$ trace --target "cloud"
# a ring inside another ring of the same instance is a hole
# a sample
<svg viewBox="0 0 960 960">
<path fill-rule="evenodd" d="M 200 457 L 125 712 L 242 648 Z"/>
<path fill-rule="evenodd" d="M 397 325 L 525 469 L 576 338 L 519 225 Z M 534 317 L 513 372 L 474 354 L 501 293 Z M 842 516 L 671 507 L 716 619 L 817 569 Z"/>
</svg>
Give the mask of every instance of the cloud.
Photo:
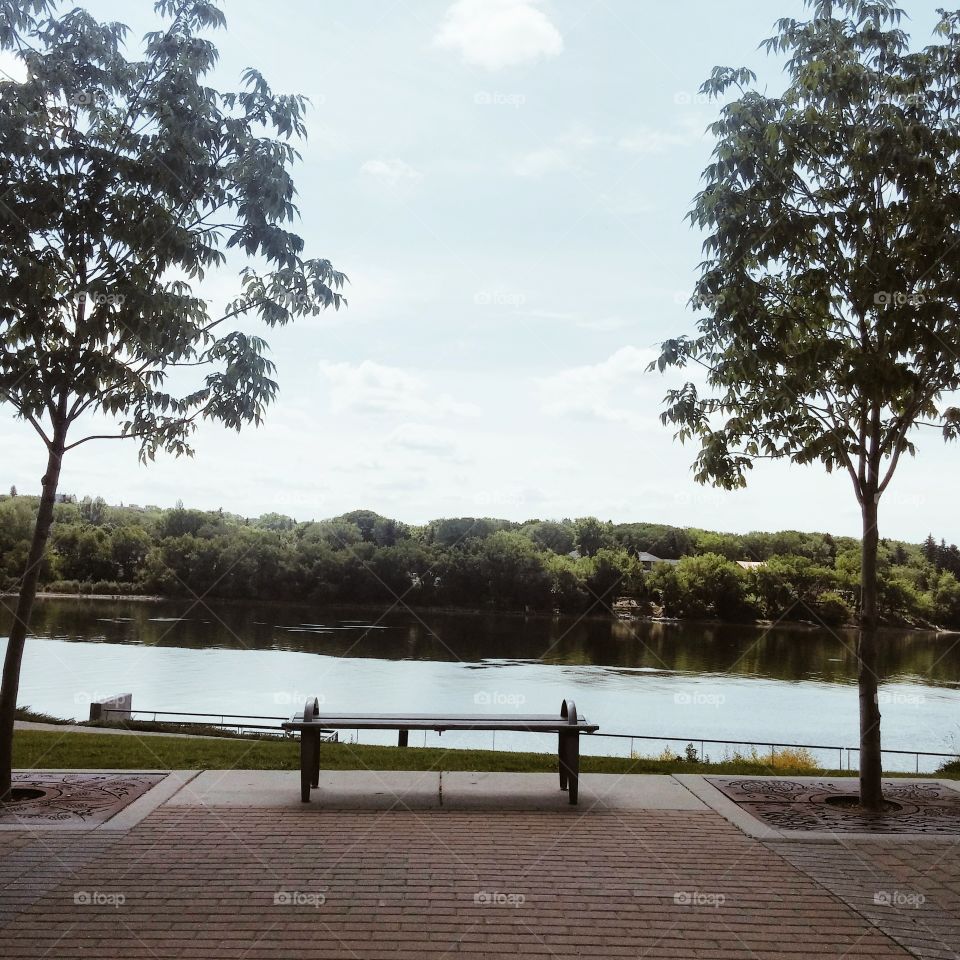
<svg viewBox="0 0 960 960">
<path fill-rule="evenodd" d="M 358 364 L 346 362 L 320 364 L 320 372 L 329 385 L 332 411 L 336 413 L 354 413 L 362 415 L 441 416 L 474 417 L 481 413 L 475 405 L 458 402 L 446 394 L 435 396 L 421 378 L 405 370 L 365 360 Z"/>
<path fill-rule="evenodd" d="M 420 454 L 427 454 L 439 456 L 453 456 L 457 451 L 456 435 L 452 431 L 432 425 L 412 422 L 407 422 L 397 426 L 390 435 L 388 442 L 391 446 L 398 447 Z"/>
<path fill-rule="evenodd" d="M 422 179 L 422 174 L 404 161 L 398 158 L 390 159 L 374 159 L 364 162 L 359 169 L 362 173 L 389 187 L 393 187 L 416 182 Z"/>
<path fill-rule="evenodd" d="M 618 331 L 636 324 L 634 320 L 618 316 L 607 316 L 605 317 L 586 319 L 581 320 L 576 323 L 577 327 L 598 332 L 607 332 Z"/>
<path fill-rule="evenodd" d="M 688 134 L 671 132 L 646 128 L 642 129 L 628 136 L 621 138 L 618 142 L 618 147 L 626 152 L 648 154 L 665 152 L 669 147 L 690 145 L 693 141 Z"/>
<path fill-rule="evenodd" d="M 513 171 L 518 177 L 537 178 L 549 174 L 569 170 L 573 165 L 573 159 L 568 151 L 558 147 L 549 147 L 530 152 L 518 158 L 513 167 Z"/>
<path fill-rule="evenodd" d="M 513 173 L 521 177 L 534 178 L 575 168 L 581 155 L 603 143 L 602 139 L 596 136 L 588 129 L 577 126 L 558 138 L 551 144 L 522 155 L 513 163 Z"/>
<path fill-rule="evenodd" d="M 640 387 L 648 365 L 658 354 L 652 349 L 642 350 L 632 346 L 625 346 L 600 363 L 574 367 L 536 381 L 543 411 L 551 415 L 584 418 L 622 424 L 635 428 L 651 427 L 655 424 L 659 409 L 654 407 L 646 408 L 647 401 L 640 398 Z"/>
<path fill-rule="evenodd" d="M 663 153 L 673 147 L 687 147 L 705 138 L 704 124 L 697 117 L 687 117 L 682 119 L 677 129 L 671 130 L 656 129 L 644 126 L 630 134 L 620 138 L 617 143 L 618 148 L 629 153 L 652 154 Z"/>
<path fill-rule="evenodd" d="M 556 56 L 563 50 L 563 39 L 556 27 L 539 7 L 541 0 L 457 0 L 447 11 L 434 39 L 434 43 L 440 47 L 457 51 L 466 63 L 492 71 L 534 61 L 541 57 Z"/>
</svg>

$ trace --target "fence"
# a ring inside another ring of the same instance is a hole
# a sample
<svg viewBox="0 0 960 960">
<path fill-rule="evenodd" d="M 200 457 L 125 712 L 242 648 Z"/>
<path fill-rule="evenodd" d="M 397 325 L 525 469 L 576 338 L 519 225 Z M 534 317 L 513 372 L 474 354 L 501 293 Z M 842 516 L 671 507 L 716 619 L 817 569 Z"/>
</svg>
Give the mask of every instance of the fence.
<svg viewBox="0 0 960 960">
<path fill-rule="evenodd" d="M 707 747 L 744 747 L 773 754 L 780 749 L 803 749 L 821 754 L 830 764 L 835 756 L 840 770 L 853 770 L 859 747 L 832 745 L 704 738 L 596 732 L 582 736 L 629 741 L 628 755 L 634 755 L 636 742 L 659 744 L 670 743 L 699 745 L 699 758 L 705 758 Z M 235 730 L 239 733 L 247 731 L 272 734 L 279 737 L 287 734 L 279 726 L 288 716 L 224 714 L 153 710 L 133 710 L 133 714 L 159 725 L 181 726 L 191 724 Z M 898 757 L 912 757 L 914 772 L 920 773 L 921 758 L 929 758 L 929 767 L 960 759 L 960 754 L 913 750 L 889 749 L 884 748 L 882 754 Z M 118 709 L 105 708 L 103 713 L 124 712 Z M 188 720 L 179 719 L 159 720 L 159 717 L 193 718 Z M 490 747 L 496 750 L 496 736 L 494 732 Z M 252 723 L 246 721 L 261 721 L 272 720 L 273 724 Z"/>
<path fill-rule="evenodd" d="M 659 743 L 676 743 L 700 745 L 699 758 L 706 756 L 705 745 L 714 745 L 727 747 L 736 746 L 745 746 L 755 750 L 759 748 L 773 755 L 777 750 L 790 749 L 803 749 L 837 757 L 840 770 L 853 770 L 852 757 L 859 753 L 859 747 L 852 747 L 831 745 L 739 740 L 723 740 L 695 737 L 677 737 L 594 732 L 591 736 L 630 741 L 629 754 L 634 754 L 634 741 L 641 741 Z M 915 772 L 920 773 L 920 757 L 926 757 L 946 762 L 960 759 L 960 754 L 941 753 L 926 751 L 891 749 L 884 748 L 881 753 L 897 756 L 913 757 Z"/>
</svg>

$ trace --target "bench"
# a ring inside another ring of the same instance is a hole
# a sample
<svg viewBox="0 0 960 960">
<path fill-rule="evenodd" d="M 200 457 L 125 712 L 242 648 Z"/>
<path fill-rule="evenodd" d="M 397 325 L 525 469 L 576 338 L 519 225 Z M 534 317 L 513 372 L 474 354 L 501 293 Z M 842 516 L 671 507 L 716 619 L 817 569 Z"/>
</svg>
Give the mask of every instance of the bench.
<svg viewBox="0 0 960 960">
<path fill-rule="evenodd" d="M 311 788 L 319 785 L 321 733 L 342 729 L 399 730 L 398 746 L 407 747 L 410 730 L 443 732 L 449 730 L 470 730 L 557 733 L 560 788 L 568 792 L 569 802 L 576 805 L 578 798 L 579 766 L 579 735 L 599 730 L 598 725 L 589 723 L 579 715 L 573 700 L 564 700 L 559 715 L 541 715 L 369 714 L 320 714 L 318 698 L 308 698 L 302 712 L 282 724 L 283 729 L 300 734 L 301 801 L 309 802 Z"/>
</svg>

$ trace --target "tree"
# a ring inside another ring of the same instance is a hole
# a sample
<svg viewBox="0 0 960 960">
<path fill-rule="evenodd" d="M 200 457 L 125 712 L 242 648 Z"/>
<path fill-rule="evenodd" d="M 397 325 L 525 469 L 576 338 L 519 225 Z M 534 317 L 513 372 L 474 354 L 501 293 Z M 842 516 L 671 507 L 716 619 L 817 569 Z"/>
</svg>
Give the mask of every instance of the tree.
<svg viewBox="0 0 960 960">
<path fill-rule="evenodd" d="M 246 69 L 239 92 L 220 92 L 205 84 L 218 50 L 202 33 L 226 25 L 220 9 L 206 0 L 157 0 L 161 29 L 146 35 L 140 59 L 127 59 L 123 52 L 127 29 L 122 23 L 99 23 L 81 8 L 57 15 L 57 0 L 0 0 L 0 48 L 20 56 L 28 68 L 25 82 L 0 82 L 0 398 L 33 427 L 47 449 L 47 463 L 30 549 L 6 652 L 0 696 L 0 799 L 9 795 L 13 722 L 23 652 L 65 453 L 97 438 L 136 439 L 145 461 L 160 451 L 190 455 L 192 433 L 201 419 L 235 429 L 260 421 L 277 388 L 264 339 L 248 331 L 257 320 L 271 328 L 340 304 L 343 276 L 324 259 L 302 259 L 303 240 L 284 226 L 297 216 L 290 167 L 298 156 L 291 139 L 304 136 L 304 97 L 275 94 L 257 70 Z M 231 249 L 245 256 L 237 296 L 221 311 L 214 311 L 193 287 L 211 269 L 223 266 Z M 192 374 L 198 377 L 186 393 L 176 388 Z M 104 417 L 117 427 L 83 427 Z"/>
<path fill-rule="evenodd" d="M 582 556 L 592 557 L 601 549 L 612 545 L 611 526 L 609 522 L 605 524 L 594 517 L 585 517 L 574 520 L 574 531 L 576 547 Z"/>
<path fill-rule="evenodd" d="M 860 716 L 860 800 L 869 809 L 881 808 L 880 714 L 877 703 L 877 591 L 878 507 L 903 453 L 914 454 L 914 428 L 934 423 L 949 440 L 958 435 L 958 412 L 940 399 L 959 387 L 960 215 L 955 199 L 960 191 L 960 13 L 942 13 L 935 43 L 914 53 L 899 26 L 903 13 L 888 0 L 805 0 L 814 13 L 809 21 L 780 20 L 766 50 L 787 55 L 788 87 L 781 96 L 769 97 L 751 88 L 756 76 L 746 69 L 716 68 L 701 92 L 714 97 L 732 96 L 711 129 L 718 142 L 689 219 L 706 231 L 706 255 L 690 304 L 704 314 L 696 337 L 665 341 L 657 367 L 702 365 L 706 384 L 689 383 L 668 393 L 662 421 L 676 425 L 678 439 L 698 442 L 695 478 L 729 488 L 744 486 L 747 471 L 761 458 L 813 463 L 847 472 L 862 513 L 860 632 L 857 645 Z"/>
</svg>

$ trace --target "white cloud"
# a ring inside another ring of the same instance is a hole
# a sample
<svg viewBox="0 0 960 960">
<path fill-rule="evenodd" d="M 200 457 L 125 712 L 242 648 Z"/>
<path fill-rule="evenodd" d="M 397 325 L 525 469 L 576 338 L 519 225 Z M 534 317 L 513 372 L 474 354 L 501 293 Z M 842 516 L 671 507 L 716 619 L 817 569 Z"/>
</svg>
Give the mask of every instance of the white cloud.
<svg viewBox="0 0 960 960">
<path fill-rule="evenodd" d="M 680 133 L 653 129 L 645 127 L 630 135 L 622 138 L 618 141 L 618 147 L 626 152 L 648 154 L 665 152 L 669 148 L 675 146 L 688 146 L 693 142 L 693 138 L 687 133 Z"/>
<path fill-rule="evenodd" d="M 440 456 L 451 456 L 457 452 L 456 436 L 451 430 L 427 424 L 412 422 L 406 422 L 397 426 L 390 435 L 388 442 L 391 446 L 399 447 L 420 454 L 430 454 Z"/>
<path fill-rule="evenodd" d="M 557 416 L 578 417 L 623 424 L 636 428 L 656 426 L 659 409 L 647 409 L 639 394 L 647 366 L 657 355 L 655 350 L 624 346 L 605 360 L 598 363 L 574 367 L 536 381 L 539 390 L 542 408 L 546 413 Z M 623 395 L 629 387 L 629 395 Z"/>
<path fill-rule="evenodd" d="M 494 71 L 507 67 L 534 61 L 541 57 L 557 56 L 563 50 L 563 39 L 556 27 L 539 7 L 541 0 L 458 0 L 448 9 L 433 41 L 442 48 L 458 51 L 466 63 Z"/>
<path fill-rule="evenodd" d="M 422 179 L 422 174 L 404 161 L 398 158 L 390 159 L 375 159 L 364 162 L 360 168 L 362 173 L 390 186 L 397 186 L 403 183 L 415 182 Z"/>
<path fill-rule="evenodd" d="M 553 144 L 534 150 L 522 155 L 514 162 L 513 171 L 516 176 L 534 178 L 575 168 L 581 155 L 602 144 L 603 140 L 595 135 L 588 129 L 577 126 L 555 140 Z"/>
<path fill-rule="evenodd" d="M 568 151 L 559 147 L 547 147 L 523 155 L 515 163 L 513 168 L 514 174 L 521 177 L 536 178 L 549 174 L 569 170 L 573 165 L 573 159 Z"/>
<path fill-rule="evenodd" d="M 698 117 L 684 117 L 676 129 L 668 130 L 643 126 L 632 133 L 620 138 L 617 143 L 618 148 L 629 153 L 653 154 L 666 152 L 672 147 L 687 147 L 707 138 L 704 122 Z"/>
<path fill-rule="evenodd" d="M 346 362 L 320 364 L 320 372 L 329 384 L 332 411 L 338 413 L 355 413 L 363 415 L 438 416 L 456 416 L 465 417 L 478 416 L 480 411 L 476 406 L 459 402 L 445 394 L 434 396 L 423 379 L 405 370 L 365 360 L 358 364 Z"/>
<path fill-rule="evenodd" d="M 625 318 L 618 316 L 607 316 L 598 318 L 584 319 L 577 322 L 576 326 L 580 328 L 600 332 L 608 332 L 617 331 L 635 325 L 635 320 Z"/>
</svg>

